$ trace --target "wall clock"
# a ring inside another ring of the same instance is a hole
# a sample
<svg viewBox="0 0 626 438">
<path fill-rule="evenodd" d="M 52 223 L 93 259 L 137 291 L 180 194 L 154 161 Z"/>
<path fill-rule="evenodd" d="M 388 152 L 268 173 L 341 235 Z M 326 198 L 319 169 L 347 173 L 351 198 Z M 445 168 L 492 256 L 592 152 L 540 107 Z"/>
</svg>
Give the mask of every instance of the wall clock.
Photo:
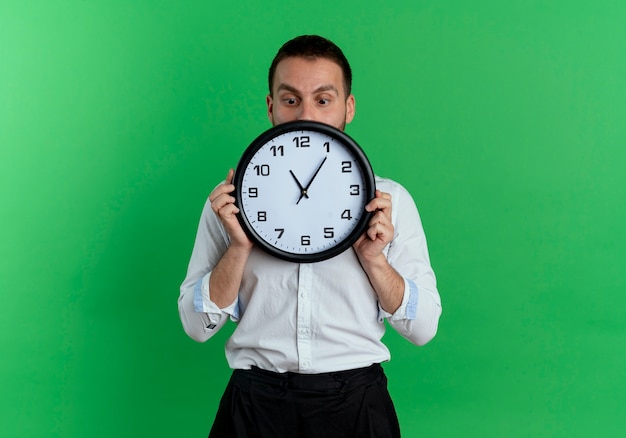
<svg viewBox="0 0 626 438">
<path fill-rule="evenodd" d="M 309 121 L 294 121 L 272 127 L 256 138 L 245 150 L 236 168 L 234 179 L 236 204 L 240 211 L 238 218 L 245 232 L 254 243 L 270 254 L 284 260 L 300 263 L 317 262 L 331 258 L 350 248 L 367 227 L 371 214 L 365 211 L 365 206 L 375 195 L 375 183 L 373 171 L 366 156 L 358 144 L 344 132 L 325 124 Z"/>
</svg>

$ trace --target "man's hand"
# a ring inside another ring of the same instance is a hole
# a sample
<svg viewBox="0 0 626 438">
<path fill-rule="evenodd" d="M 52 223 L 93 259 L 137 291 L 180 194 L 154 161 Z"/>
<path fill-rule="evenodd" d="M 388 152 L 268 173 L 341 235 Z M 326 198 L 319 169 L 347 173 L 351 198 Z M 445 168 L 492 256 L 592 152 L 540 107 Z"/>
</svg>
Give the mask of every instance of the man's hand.
<svg viewBox="0 0 626 438">
<path fill-rule="evenodd" d="M 404 280 L 388 262 L 382 251 L 394 237 L 394 227 L 391 219 L 392 203 L 390 194 L 376 190 L 374 199 L 367 204 L 365 208 L 368 212 L 374 212 L 368 228 L 353 246 L 361 264 L 377 294 L 380 305 L 386 311 L 392 314 L 398 309 L 402 302 L 404 293 Z"/>
<path fill-rule="evenodd" d="M 364 262 L 374 261 L 376 258 L 383 257 L 382 251 L 385 247 L 394 237 L 394 228 L 391 218 L 392 203 L 390 194 L 376 190 L 374 199 L 367 204 L 365 208 L 367 212 L 375 212 L 370 220 L 368 228 L 364 234 L 354 243 L 354 248 L 360 260 Z"/>
<path fill-rule="evenodd" d="M 231 239 L 231 246 L 233 246 L 250 249 L 253 245 L 243 230 L 236 216 L 239 210 L 234 203 L 236 199 L 230 194 L 236 189 L 232 182 L 234 174 L 234 170 L 230 169 L 227 175 L 226 181 L 215 188 L 209 197 L 212 209 L 219 218 L 225 228 Z"/>
<path fill-rule="evenodd" d="M 239 210 L 234 204 L 235 198 L 230 194 L 236 189 L 232 182 L 235 170 L 230 169 L 225 182 L 217 186 L 210 195 L 211 207 L 223 224 L 231 239 L 230 245 L 213 270 L 209 282 L 210 298 L 219 308 L 224 308 L 234 302 L 237 298 L 246 262 L 253 245 L 243 230 L 236 216 Z"/>
</svg>

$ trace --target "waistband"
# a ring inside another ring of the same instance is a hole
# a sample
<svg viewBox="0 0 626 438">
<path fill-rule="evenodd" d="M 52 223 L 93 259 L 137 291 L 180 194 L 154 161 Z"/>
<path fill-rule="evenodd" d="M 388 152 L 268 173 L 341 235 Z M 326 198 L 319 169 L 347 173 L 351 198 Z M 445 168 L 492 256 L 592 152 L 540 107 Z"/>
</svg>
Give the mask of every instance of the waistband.
<svg viewBox="0 0 626 438">
<path fill-rule="evenodd" d="M 344 390 L 374 382 L 384 376 L 384 372 L 381 365 L 377 363 L 368 367 L 350 370 L 315 374 L 301 374 L 293 372 L 278 373 L 261 369 L 253 366 L 250 370 L 246 370 L 238 369 L 233 371 L 233 377 L 236 381 L 241 379 L 255 381 L 291 390 L 308 390 L 317 391 L 332 390 L 330 391 Z"/>
</svg>

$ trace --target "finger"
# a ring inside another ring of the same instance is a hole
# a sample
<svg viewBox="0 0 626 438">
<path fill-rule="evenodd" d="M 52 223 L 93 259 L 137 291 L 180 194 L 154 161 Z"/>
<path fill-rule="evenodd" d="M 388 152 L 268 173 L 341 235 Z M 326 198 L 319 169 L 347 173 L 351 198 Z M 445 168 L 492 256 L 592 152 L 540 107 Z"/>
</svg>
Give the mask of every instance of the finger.
<svg viewBox="0 0 626 438">
<path fill-rule="evenodd" d="M 383 192 L 380 190 L 376 190 L 375 193 L 375 197 L 377 198 L 381 198 L 389 200 L 393 199 L 389 193 Z"/>
<path fill-rule="evenodd" d="M 234 205 L 235 199 L 234 197 L 227 193 L 223 193 L 216 197 L 211 201 L 211 207 L 213 211 L 217 213 L 223 208 L 228 205 Z"/>
<path fill-rule="evenodd" d="M 239 210 L 234 204 L 230 203 L 226 204 L 221 208 L 217 212 L 220 217 L 224 219 L 230 219 L 239 212 Z"/>
<path fill-rule="evenodd" d="M 388 243 L 393 235 L 393 230 L 389 227 L 384 224 L 380 223 L 376 223 L 369 228 L 368 227 L 367 234 L 371 241 L 379 240 L 385 243 Z"/>
<path fill-rule="evenodd" d="M 220 184 L 211 192 L 208 199 L 212 202 L 216 199 L 224 194 L 228 194 L 234 191 L 235 187 L 227 179 L 226 182 Z M 232 174 L 231 176 L 229 171 L 229 176 L 232 180 Z"/>
<path fill-rule="evenodd" d="M 379 190 L 375 190 L 375 196 L 369 203 L 372 207 L 376 207 L 378 209 L 386 208 L 391 207 L 392 202 L 392 198 L 390 194 Z"/>
<path fill-rule="evenodd" d="M 375 198 L 367 204 L 366 209 L 368 212 L 372 212 L 381 211 L 390 218 L 391 216 L 392 203 L 390 199 L 379 197 L 381 198 Z"/>
<path fill-rule="evenodd" d="M 233 180 L 234 176 L 234 169 L 230 168 L 232 169 L 229 169 L 226 179 L 226 184 L 231 184 Z"/>
<path fill-rule="evenodd" d="M 385 231 L 384 227 L 380 224 L 376 224 L 367 229 L 367 233 L 368 237 L 373 241 L 378 240 L 376 239 L 384 240 L 385 232 Z"/>
<path fill-rule="evenodd" d="M 369 228 L 376 228 L 377 230 L 381 229 L 393 231 L 393 225 L 389 216 L 382 210 L 377 210 L 372 216 L 368 224 Z"/>
<path fill-rule="evenodd" d="M 214 202 L 221 197 L 225 195 L 231 196 L 229 194 L 234 190 L 234 186 L 227 184 L 223 183 L 219 185 L 210 193 L 209 198 L 209 199 L 212 203 Z"/>
<path fill-rule="evenodd" d="M 371 226 L 378 223 L 386 226 L 390 226 L 391 225 L 391 221 L 389 216 L 382 210 L 377 210 L 372 216 L 370 220 L 370 226 Z"/>
<path fill-rule="evenodd" d="M 379 210 L 372 216 L 369 222 L 369 226 L 381 225 L 388 228 L 392 228 L 393 226 L 390 219 L 384 212 Z"/>
</svg>

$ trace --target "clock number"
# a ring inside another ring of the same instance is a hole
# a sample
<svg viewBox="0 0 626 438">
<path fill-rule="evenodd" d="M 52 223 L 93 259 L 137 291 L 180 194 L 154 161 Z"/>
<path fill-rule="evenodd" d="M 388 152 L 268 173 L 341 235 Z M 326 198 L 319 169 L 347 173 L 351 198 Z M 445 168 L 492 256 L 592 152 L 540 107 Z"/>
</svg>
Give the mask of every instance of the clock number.
<svg viewBox="0 0 626 438">
<path fill-rule="evenodd" d="M 257 198 L 258 196 L 258 188 L 254 187 L 250 187 L 248 190 L 248 194 L 249 198 Z"/>
<path fill-rule="evenodd" d="M 360 186 L 358 185 L 350 185 L 350 189 L 351 189 L 349 194 L 352 196 L 356 196 L 360 195 Z"/>
<path fill-rule="evenodd" d="M 352 171 L 352 162 L 350 161 L 342 161 L 342 173 L 351 173 Z"/>
<path fill-rule="evenodd" d="M 301 136 L 299 137 L 294 137 L 293 139 L 294 143 L 295 141 L 296 147 L 306 148 L 304 147 L 310 147 L 310 137 L 308 136 Z"/>
<path fill-rule="evenodd" d="M 310 236 L 306 235 L 302 235 L 304 236 L 301 236 L 301 245 L 304 246 L 309 246 L 311 245 Z"/>
<path fill-rule="evenodd" d="M 270 174 L 270 166 L 266 164 L 262 164 L 264 165 L 256 165 L 255 164 L 254 169 L 256 172 L 257 176 L 269 176 Z"/>
<path fill-rule="evenodd" d="M 267 215 L 266 211 L 259 211 L 257 214 L 257 219 L 259 222 L 263 222 L 267 221 Z"/>
<path fill-rule="evenodd" d="M 280 145 L 281 146 L 271 146 L 270 149 L 274 157 L 275 156 L 279 156 L 277 155 L 284 156 L 284 146 Z"/>
<path fill-rule="evenodd" d="M 334 228 L 332 227 L 325 227 L 324 230 L 324 238 L 331 239 L 329 238 L 334 238 Z"/>
<path fill-rule="evenodd" d="M 285 230 L 284 228 L 276 228 L 274 231 L 278 233 L 277 239 L 278 238 L 279 240 L 282 236 Z"/>
<path fill-rule="evenodd" d="M 341 215 L 341 217 L 342 219 L 351 220 L 352 218 L 350 209 L 345 209 Z"/>
<path fill-rule="evenodd" d="M 325 142 L 323 145 L 323 146 L 326 150 L 327 153 L 331 152 L 330 151 L 330 144 L 329 142 Z"/>
</svg>

